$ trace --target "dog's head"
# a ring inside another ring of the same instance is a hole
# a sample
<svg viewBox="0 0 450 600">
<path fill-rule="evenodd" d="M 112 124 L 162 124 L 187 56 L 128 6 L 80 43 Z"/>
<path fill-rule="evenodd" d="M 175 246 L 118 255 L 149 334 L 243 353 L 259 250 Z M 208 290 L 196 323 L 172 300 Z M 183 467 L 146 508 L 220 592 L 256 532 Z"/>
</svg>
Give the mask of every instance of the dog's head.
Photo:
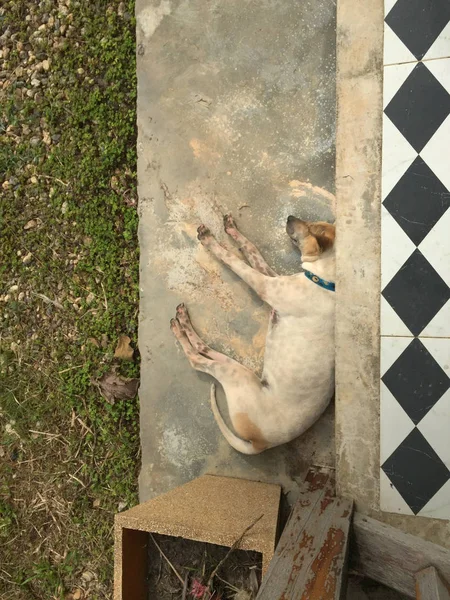
<svg viewBox="0 0 450 600">
<path fill-rule="evenodd" d="M 303 261 L 312 262 L 317 260 L 325 253 L 333 250 L 335 239 L 335 225 L 325 222 L 314 222 L 304 221 L 293 216 L 289 216 L 287 220 L 286 231 L 292 241 L 301 251 Z"/>
</svg>

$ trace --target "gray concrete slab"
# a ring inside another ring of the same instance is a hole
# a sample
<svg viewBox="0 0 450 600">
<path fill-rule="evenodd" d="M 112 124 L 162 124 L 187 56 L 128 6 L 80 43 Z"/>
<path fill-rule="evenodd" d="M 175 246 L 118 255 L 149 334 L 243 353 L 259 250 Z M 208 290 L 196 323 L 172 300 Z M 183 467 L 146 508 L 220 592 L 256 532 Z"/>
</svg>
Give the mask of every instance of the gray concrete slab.
<svg viewBox="0 0 450 600">
<path fill-rule="evenodd" d="M 292 273 L 299 269 L 299 257 L 283 232 L 287 215 L 334 220 L 329 205 L 316 195 L 304 195 L 295 182 L 305 179 L 333 191 L 334 183 L 335 81 L 335 3 L 331 0 L 304 1 L 290 0 L 138 0 L 136 6 L 138 57 L 138 167 L 141 259 L 141 292 L 139 344 L 142 359 L 141 414 L 142 469 L 140 479 L 141 500 L 148 499 L 206 472 L 283 484 L 285 490 L 294 494 L 309 464 L 334 465 L 333 408 L 306 435 L 291 444 L 253 457 L 241 456 L 227 446 L 215 424 L 209 406 L 209 378 L 193 371 L 169 332 L 169 322 L 179 301 L 187 303 L 195 328 L 209 344 L 257 370 L 261 370 L 268 308 L 239 280 L 205 251 L 196 240 L 196 227 L 204 221 L 221 240 L 230 244 L 222 230 L 222 213 L 232 211 L 242 232 L 255 242 L 271 265 L 281 273 Z"/>
</svg>

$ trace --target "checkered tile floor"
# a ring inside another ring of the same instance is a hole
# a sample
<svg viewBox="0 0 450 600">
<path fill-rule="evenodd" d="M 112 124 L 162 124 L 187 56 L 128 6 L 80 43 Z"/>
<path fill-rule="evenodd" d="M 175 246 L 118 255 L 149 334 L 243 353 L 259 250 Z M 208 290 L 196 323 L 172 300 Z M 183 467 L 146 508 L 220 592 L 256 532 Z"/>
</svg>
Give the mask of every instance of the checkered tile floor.
<svg viewBox="0 0 450 600">
<path fill-rule="evenodd" d="M 450 520 L 450 0 L 385 0 L 383 154 L 382 185 L 381 400 L 381 510 Z"/>
</svg>

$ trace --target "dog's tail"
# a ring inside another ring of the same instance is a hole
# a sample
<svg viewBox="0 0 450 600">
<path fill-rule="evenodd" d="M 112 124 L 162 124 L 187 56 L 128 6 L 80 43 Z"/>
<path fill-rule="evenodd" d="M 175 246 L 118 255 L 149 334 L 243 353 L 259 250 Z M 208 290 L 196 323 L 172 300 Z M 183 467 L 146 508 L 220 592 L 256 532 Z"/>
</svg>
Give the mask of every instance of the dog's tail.
<svg viewBox="0 0 450 600">
<path fill-rule="evenodd" d="M 212 411 L 221 432 L 229 444 L 236 450 L 241 453 L 248 455 L 254 455 L 259 454 L 262 450 L 255 450 L 252 442 L 241 439 L 231 431 L 225 422 L 218 408 L 216 396 L 216 385 L 212 383 L 211 388 L 210 396 Z"/>
</svg>

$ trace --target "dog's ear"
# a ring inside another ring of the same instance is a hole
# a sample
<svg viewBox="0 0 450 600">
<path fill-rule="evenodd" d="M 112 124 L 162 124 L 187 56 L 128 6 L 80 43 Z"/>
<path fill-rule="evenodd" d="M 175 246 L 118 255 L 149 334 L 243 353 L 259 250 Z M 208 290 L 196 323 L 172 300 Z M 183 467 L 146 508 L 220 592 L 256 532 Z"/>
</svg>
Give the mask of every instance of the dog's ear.
<svg viewBox="0 0 450 600">
<path fill-rule="evenodd" d="M 300 246 L 303 258 L 304 260 L 307 256 L 309 258 L 318 257 L 321 253 L 321 249 L 318 242 L 317 238 L 311 234 L 307 234 L 303 239 L 300 244 Z"/>
<path fill-rule="evenodd" d="M 327 223 L 318 222 L 316 223 L 309 223 L 309 230 L 312 235 L 316 239 L 318 246 L 319 252 L 324 252 L 332 248 L 334 244 L 335 240 L 335 226 L 331 224 Z"/>
<path fill-rule="evenodd" d="M 295 222 L 295 231 L 300 238 L 304 238 L 308 236 L 310 232 L 309 231 L 309 223 L 300 219 L 292 217 L 288 218 L 291 219 Z"/>
</svg>

